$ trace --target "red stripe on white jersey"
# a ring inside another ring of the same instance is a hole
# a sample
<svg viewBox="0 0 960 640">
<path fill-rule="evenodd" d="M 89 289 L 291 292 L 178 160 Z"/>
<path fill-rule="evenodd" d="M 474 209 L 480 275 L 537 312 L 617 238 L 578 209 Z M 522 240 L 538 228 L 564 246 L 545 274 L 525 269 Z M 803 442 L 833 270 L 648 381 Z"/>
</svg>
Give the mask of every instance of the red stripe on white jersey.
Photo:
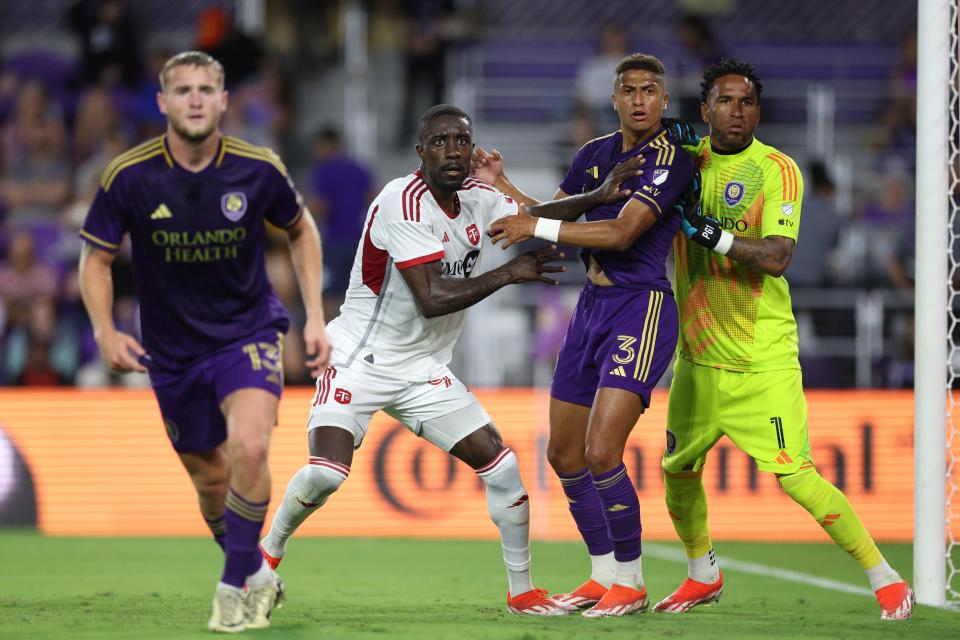
<svg viewBox="0 0 960 640">
<path fill-rule="evenodd" d="M 362 281 L 374 294 L 379 295 L 386 275 L 386 270 L 389 256 L 387 251 L 376 246 L 373 242 L 371 236 L 371 229 L 380 206 L 376 206 L 371 214 L 364 234 L 361 258 L 361 269 Z"/>
<path fill-rule="evenodd" d="M 325 378 L 326 382 L 322 397 L 321 398 L 321 404 L 325 404 L 327 402 L 332 384 L 331 383 L 332 379 L 336 377 L 336 369 L 333 367 L 329 367 L 326 373 Z"/>
<path fill-rule="evenodd" d="M 493 188 L 485 183 L 476 180 L 476 179 L 469 178 L 463 182 L 466 191 L 472 188 L 476 188 L 485 190 L 496 193 L 496 189 Z"/>
<path fill-rule="evenodd" d="M 409 200 L 408 195 L 411 190 L 423 184 L 424 184 L 418 173 L 404 189 L 401 195 L 403 216 L 405 220 L 411 220 L 411 209 L 408 205 Z"/>
<path fill-rule="evenodd" d="M 397 268 L 401 270 L 421 264 L 423 264 L 440 260 L 444 257 L 445 253 L 444 251 L 437 252 L 403 261 L 395 263 Z"/>
<path fill-rule="evenodd" d="M 478 475 L 492 471 L 505 458 L 511 453 L 511 449 L 505 447 L 492 461 L 482 467 L 475 470 Z"/>
<path fill-rule="evenodd" d="M 411 204 L 412 220 L 420 223 L 421 215 L 421 199 L 428 190 L 427 184 L 423 183 L 421 187 L 420 187 L 411 194 Z"/>
</svg>

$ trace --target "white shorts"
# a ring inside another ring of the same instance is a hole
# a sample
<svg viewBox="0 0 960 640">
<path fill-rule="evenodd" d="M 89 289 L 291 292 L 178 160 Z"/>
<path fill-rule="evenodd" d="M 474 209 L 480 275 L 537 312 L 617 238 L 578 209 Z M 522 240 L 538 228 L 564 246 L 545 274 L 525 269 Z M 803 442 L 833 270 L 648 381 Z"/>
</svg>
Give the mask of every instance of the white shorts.
<svg viewBox="0 0 960 640">
<path fill-rule="evenodd" d="M 351 367 L 330 367 L 317 381 L 317 390 L 313 399 L 307 430 L 323 426 L 340 427 L 354 434 L 354 447 L 359 447 L 374 414 L 380 409 L 402 423 L 416 435 L 447 451 L 466 436 L 493 421 L 473 394 L 447 368 L 439 373 L 437 378 L 427 382 L 413 382 L 371 373 L 355 362 Z"/>
</svg>

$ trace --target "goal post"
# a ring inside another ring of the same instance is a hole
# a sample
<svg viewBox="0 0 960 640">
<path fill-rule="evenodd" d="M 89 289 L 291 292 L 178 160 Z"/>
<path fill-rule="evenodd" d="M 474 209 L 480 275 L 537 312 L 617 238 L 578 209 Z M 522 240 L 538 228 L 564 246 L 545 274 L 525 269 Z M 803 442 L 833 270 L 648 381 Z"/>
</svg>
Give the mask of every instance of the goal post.
<svg viewBox="0 0 960 640">
<path fill-rule="evenodd" d="M 951 359 L 954 347 L 951 335 L 958 318 L 952 311 L 956 296 L 949 274 L 957 266 L 950 253 L 954 232 L 953 219 L 959 213 L 951 194 L 957 178 L 951 165 L 958 152 L 954 137 L 958 130 L 957 61 L 957 0 L 918 0 L 916 205 L 915 382 L 914 588 L 919 603 L 941 606 L 946 603 L 948 591 L 948 509 L 947 432 L 954 413 L 960 415 L 960 403 L 955 402 L 950 390 L 960 371 L 955 371 Z"/>
</svg>

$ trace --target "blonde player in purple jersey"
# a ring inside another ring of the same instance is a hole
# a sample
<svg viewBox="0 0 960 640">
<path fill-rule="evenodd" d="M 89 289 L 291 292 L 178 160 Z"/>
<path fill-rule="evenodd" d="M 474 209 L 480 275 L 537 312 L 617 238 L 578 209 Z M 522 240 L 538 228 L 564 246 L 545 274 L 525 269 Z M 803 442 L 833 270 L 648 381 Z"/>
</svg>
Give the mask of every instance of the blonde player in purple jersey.
<svg viewBox="0 0 960 640">
<path fill-rule="evenodd" d="M 800 230 L 803 179 L 793 159 L 752 136 L 760 120 L 761 83 L 751 65 L 726 58 L 706 69 L 701 85 L 701 116 L 710 126 L 710 136 L 699 140 L 687 126 L 677 128 L 682 144 L 697 157 L 703 184 L 699 202 L 685 211 L 684 232 L 691 242 L 679 235 L 675 246 L 677 298 L 680 310 L 681 334 L 669 401 L 666 448 L 662 461 L 668 510 L 688 556 L 688 577 L 675 592 L 656 605 L 656 612 L 683 613 L 698 605 L 717 601 L 723 592 L 723 580 L 710 538 L 702 476 L 708 452 L 724 434 L 755 460 L 759 469 L 775 474 L 784 492 L 812 515 L 830 537 L 863 568 L 880 605 L 882 620 L 905 619 L 912 616 L 913 592 L 884 558 L 845 496 L 819 474 L 810 451 L 806 405 L 798 356 L 798 337 L 785 274 Z"/>
<path fill-rule="evenodd" d="M 308 317 L 303 334 L 314 376 L 325 368 L 330 350 L 324 330 L 321 251 L 318 230 L 276 153 L 221 134 L 218 126 L 228 100 L 221 63 L 203 52 L 184 52 L 168 60 L 160 74 L 159 110 L 167 117 L 167 132 L 115 158 L 105 172 L 80 234 L 85 243 L 80 265 L 80 288 L 103 360 L 115 372 L 148 372 L 171 443 L 194 484 L 204 519 L 225 553 L 224 568 L 216 588 L 208 629 L 234 633 L 267 626 L 281 590 L 276 575 L 260 555 L 257 545 L 272 487 L 266 456 L 283 386 L 282 341 L 290 322 L 267 278 L 264 265 L 265 219 L 285 231 Z M 130 238 L 135 284 L 140 302 L 143 344 L 114 328 L 111 264 L 126 234 Z"/>
</svg>

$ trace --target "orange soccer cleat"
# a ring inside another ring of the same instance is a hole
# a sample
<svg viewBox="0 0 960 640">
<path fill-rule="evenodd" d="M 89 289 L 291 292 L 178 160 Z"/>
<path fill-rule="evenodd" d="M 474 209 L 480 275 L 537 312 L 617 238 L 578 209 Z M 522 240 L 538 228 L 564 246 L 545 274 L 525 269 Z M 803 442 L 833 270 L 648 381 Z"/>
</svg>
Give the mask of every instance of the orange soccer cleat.
<svg viewBox="0 0 960 640">
<path fill-rule="evenodd" d="M 649 603 L 645 587 L 639 590 L 615 583 L 604 595 L 596 605 L 582 612 L 583 617 L 596 617 L 623 616 L 645 611 Z"/>
<path fill-rule="evenodd" d="M 544 616 L 558 616 L 567 615 L 567 610 L 550 599 L 546 590 L 536 588 L 513 597 L 508 590 L 507 595 L 507 604 L 508 608 L 511 613 Z"/>
<path fill-rule="evenodd" d="M 688 578 L 681 584 L 679 588 L 666 598 L 660 601 L 654 608 L 655 612 L 676 613 L 683 613 L 688 611 L 696 605 L 718 602 L 723 590 L 723 578 L 721 572 L 719 579 L 711 584 L 702 583 Z"/>
<path fill-rule="evenodd" d="M 271 568 L 275 570 L 282 560 L 282 556 L 278 557 L 271 556 L 264 548 L 262 544 L 258 546 L 263 556 Z"/>
<path fill-rule="evenodd" d="M 915 597 L 913 592 L 905 580 L 882 588 L 874 592 L 881 607 L 881 620 L 903 620 L 911 618 Z"/>
<path fill-rule="evenodd" d="M 550 597 L 555 602 L 569 611 L 574 611 L 591 607 L 599 602 L 609 589 L 593 579 L 590 579 L 569 593 L 556 594 Z"/>
</svg>

